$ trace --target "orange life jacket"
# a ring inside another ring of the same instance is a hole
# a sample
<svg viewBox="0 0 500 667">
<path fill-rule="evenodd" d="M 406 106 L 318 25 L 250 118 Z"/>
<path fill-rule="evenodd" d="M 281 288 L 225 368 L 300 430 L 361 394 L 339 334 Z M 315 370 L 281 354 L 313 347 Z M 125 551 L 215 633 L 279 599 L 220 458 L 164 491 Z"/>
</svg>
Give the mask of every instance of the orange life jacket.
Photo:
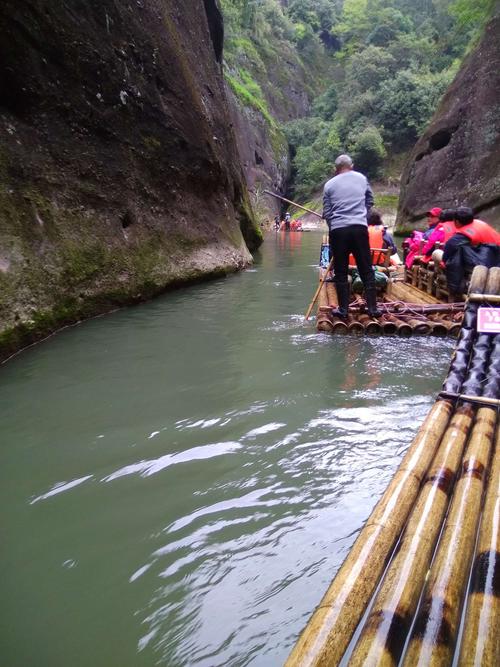
<svg viewBox="0 0 500 667">
<path fill-rule="evenodd" d="M 379 225 L 368 225 L 369 244 L 371 250 L 376 249 L 378 250 L 383 249 L 383 226 Z M 372 265 L 385 265 L 385 254 L 378 252 L 372 252 Z M 349 256 L 349 266 L 356 267 L 356 262 L 354 257 L 351 253 Z"/>
<path fill-rule="evenodd" d="M 380 225 L 369 225 L 368 227 L 369 241 L 370 249 L 383 249 L 383 227 Z M 372 264 L 377 265 L 385 265 L 385 253 L 375 252 L 372 255 Z"/>
<path fill-rule="evenodd" d="M 471 223 L 462 227 L 457 229 L 457 233 L 463 234 L 468 237 L 473 245 L 485 244 L 486 243 L 500 245 L 500 234 L 495 229 L 485 222 L 475 218 Z"/>
</svg>

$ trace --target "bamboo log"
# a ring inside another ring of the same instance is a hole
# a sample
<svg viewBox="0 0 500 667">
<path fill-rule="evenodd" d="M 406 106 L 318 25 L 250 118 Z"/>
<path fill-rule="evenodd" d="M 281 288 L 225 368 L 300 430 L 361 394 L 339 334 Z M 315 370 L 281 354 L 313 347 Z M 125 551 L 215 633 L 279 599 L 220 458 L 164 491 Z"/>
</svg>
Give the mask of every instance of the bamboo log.
<svg viewBox="0 0 500 667">
<path fill-rule="evenodd" d="M 337 317 L 333 317 L 330 310 L 328 315 L 332 323 L 333 328 L 332 333 L 343 334 L 347 333 L 347 323 L 342 319 Z M 329 283 L 325 283 L 327 292 L 328 300 L 328 305 L 331 307 L 338 307 L 338 298 L 336 288 L 333 283 L 327 282 Z"/>
<path fill-rule="evenodd" d="M 328 274 L 332 270 L 333 264 L 333 257 L 329 263 L 328 267 L 321 277 L 318 287 L 309 306 L 305 315 L 305 320 L 307 321 L 317 300 L 318 299 Z"/>
<path fill-rule="evenodd" d="M 358 320 L 362 325 L 366 334 L 372 335 L 376 334 L 380 334 L 382 330 L 381 324 L 376 320 L 367 314 L 358 314 Z"/>
<path fill-rule="evenodd" d="M 408 522 L 397 553 L 390 565 L 352 656 L 349 664 L 354 666 L 363 665 L 397 665 L 401 655 L 422 588 L 433 551 L 445 515 L 454 478 L 459 467 L 465 442 L 473 419 L 474 409 L 465 404 L 456 410 L 445 433 Z"/>
<path fill-rule="evenodd" d="M 452 407 L 448 401 L 437 401 L 431 409 L 425 421 L 419 430 L 392 480 L 373 511 L 332 583 L 301 635 L 286 663 L 286 667 L 337 665 L 345 651 L 381 576 L 396 541 L 414 504 L 423 478 L 447 428 Z"/>
<path fill-rule="evenodd" d="M 378 319 L 381 325 L 383 333 L 389 335 L 398 333 L 398 327 L 396 323 L 385 315 L 384 315 Z"/>
<path fill-rule="evenodd" d="M 492 465 L 486 494 L 477 547 L 473 567 L 465 617 L 464 631 L 460 648 L 459 667 L 497 667 L 500 663 L 500 634 L 498 626 L 500 615 L 500 592 L 499 588 L 500 576 L 500 428 L 497 428 L 495 448 L 492 459 Z"/>
<path fill-rule="evenodd" d="M 407 337 L 412 335 L 412 330 L 410 326 L 405 322 L 399 319 L 395 316 L 391 314 L 384 314 L 383 319 L 391 322 L 395 324 L 397 331 L 398 335 L 401 336 Z"/>
<path fill-rule="evenodd" d="M 451 665 L 459 626 L 462 603 L 475 543 L 485 476 L 494 440 L 496 421 L 496 410 L 482 407 L 478 412 L 463 462 L 461 476 L 457 483 L 444 530 L 430 573 L 427 587 L 416 620 L 407 652 L 403 664 L 408 666 L 421 665 L 428 667 Z"/>
<path fill-rule="evenodd" d="M 437 323 L 444 327 L 446 331 L 445 335 L 456 335 L 460 332 L 461 325 L 445 319 L 438 314 L 428 314 L 427 317 L 431 322 Z"/>
<path fill-rule="evenodd" d="M 447 335 L 450 327 L 446 325 L 443 321 L 437 320 L 432 320 L 428 317 L 428 321 L 431 328 L 432 334 L 438 336 L 443 336 L 443 337 Z"/>
<path fill-rule="evenodd" d="M 422 320 L 416 319 L 409 316 L 405 314 L 398 314 L 399 318 L 408 323 L 408 325 L 412 328 L 412 332 L 416 334 L 426 335 L 430 333 L 431 329 L 430 324 Z"/>
<path fill-rule="evenodd" d="M 399 282 L 393 286 L 392 295 L 395 299 L 400 299 L 404 301 L 433 304 L 440 304 L 439 300 L 428 293 L 414 286 L 404 282 Z"/>
<path fill-rule="evenodd" d="M 459 335 L 461 328 L 461 324 L 457 323 L 453 323 L 449 328 L 448 330 L 448 334 L 449 336 L 453 336 L 455 337 Z"/>
<path fill-rule="evenodd" d="M 328 299 L 328 302 L 331 307 L 337 307 L 338 305 L 338 300 L 336 288 L 335 289 L 334 283 L 328 282 L 326 284 L 325 282 Z"/>
<path fill-rule="evenodd" d="M 485 293 L 489 295 L 495 295 L 498 297 L 500 294 L 500 267 L 493 267 L 489 269 L 487 281 L 484 290 Z"/>
<path fill-rule="evenodd" d="M 348 320 L 348 329 L 350 333 L 357 334 L 362 334 L 366 331 L 363 325 L 355 316 L 350 314 Z"/>
<path fill-rule="evenodd" d="M 390 313 L 397 315 L 398 313 L 407 314 L 421 314 L 425 315 L 434 314 L 457 314 L 463 311 L 465 303 L 447 304 L 422 304 L 407 302 L 402 302 L 390 303 L 382 302 L 381 306 L 384 311 Z M 359 308 L 357 307 L 353 307 L 353 311 Z"/>
<path fill-rule="evenodd" d="M 331 315 L 331 308 L 338 306 L 338 299 L 334 283 L 325 282 L 324 287 L 326 295 L 326 306 L 322 305 L 320 307 L 323 311 L 323 316 L 326 316 L 331 325 L 329 332 L 337 334 L 346 334 L 348 331 L 347 323 L 342 319 Z M 322 303 L 325 303 L 325 294 L 321 295 Z"/>
<path fill-rule="evenodd" d="M 331 332 L 333 331 L 333 326 L 329 316 L 330 308 L 329 309 L 328 297 L 325 283 L 324 282 L 320 284 L 320 289 L 318 293 L 318 308 L 316 324 L 318 331 Z"/>
<path fill-rule="evenodd" d="M 487 293 L 483 295 L 484 294 L 480 294 L 472 293 L 468 295 L 468 300 L 472 302 L 487 303 L 500 304 L 500 295 L 495 295 Z"/>
</svg>

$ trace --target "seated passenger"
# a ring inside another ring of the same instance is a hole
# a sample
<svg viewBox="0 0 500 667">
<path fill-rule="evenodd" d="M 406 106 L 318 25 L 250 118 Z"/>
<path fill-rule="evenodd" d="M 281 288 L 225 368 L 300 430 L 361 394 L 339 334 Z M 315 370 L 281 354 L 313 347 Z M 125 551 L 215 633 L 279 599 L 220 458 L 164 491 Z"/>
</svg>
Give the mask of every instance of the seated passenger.
<svg viewBox="0 0 500 667">
<path fill-rule="evenodd" d="M 423 238 L 423 233 L 415 229 L 411 234 L 411 236 L 404 240 L 404 244 L 406 244 L 406 249 L 407 253 L 405 257 L 405 262 L 406 268 L 410 269 L 412 266 L 416 258 L 421 256 L 420 255 Z"/>
<path fill-rule="evenodd" d="M 427 218 L 428 228 L 423 234 L 423 238 L 427 241 L 435 230 L 438 225 L 440 221 L 440 214 L 442 213 L 442 209 L 439 207 L 432 207 L 427 213 Z"/>
<path fill-rule="evenodd" d="M 448 218 L 452 218 L 453 226 L 444 224 L 445 234 L 445 244 L 442 258 L 445 268 L 446 276 L 451 299 L 455 300 L 463 294 L 465 272 L 471 270 L 478 265 L 483 265 L 489 268 L 500 265 L 500 235 L 492 226 L 481 220 L 474 218 L 472 208 L 461 206 L 454 210 L 444 211 L 442 217 L 445 217 L 447 222 L 451 222 Z"/>
<path fill-rule="evenodd" d="M 438 207 L 433 207 L 427 213 L 427 217 L 428 229 L 422 233 L 419 237 L 415 237 L 414 233 L 403 242 L 403 248 L 405 251 L 405 264 L 409 270 L 417 258 L 427 262 L 430 260 L 434 246 L 438 242 L 442 242 L 442 232 L 437 230 L 440 229 L 440 216 L 442 209 Z M 432 235 L 433 241 L 431 245 L 427 243 Z M 426 256 L 428 253 L 428 259 Z"/>
<path fill-rule="evenodd" d="M 381 214 L 376 210 L 372 209 L 367 217 L 368 227 L 369 244 L 371 250 L 390 249 L 391 254 L 397 253 L 397 248 L 392 237 L 387 231 L 383 224 Z M 372 264 L 383 266 L 387 263 L 385 253 L 372 252 Z M 356 266 L 354 258 L 351 254 L 349 260 L 349 266 Z"/>
</svg>

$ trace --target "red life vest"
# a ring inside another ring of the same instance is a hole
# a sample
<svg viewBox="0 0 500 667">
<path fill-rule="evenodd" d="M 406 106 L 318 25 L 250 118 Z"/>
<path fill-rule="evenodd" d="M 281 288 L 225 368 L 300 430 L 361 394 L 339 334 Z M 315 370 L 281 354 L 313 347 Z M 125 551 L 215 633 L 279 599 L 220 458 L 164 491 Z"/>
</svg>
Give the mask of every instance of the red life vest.
<svg viewBox="0 0 500 667">
<path fill-rule="evenodd" d="M 475 218 L 470 224 L 457 228 L 457 232 L 468 237 L 472 245 L 487 244 L 495 244 L 500 245 L 500 234 L 495 229 L 485 222 Z"/>
<path fill-rule="evenodd" d="M 378 250 L 383 249 L 383 226 L 379 225 L 368 225 L 369 245 L 371 250 L 376 249 Z M 372 265 L 385 265 L 385 254 L 378 252 L 372 252 Z M 349 256 L 349 266 L 354 267 L 357 265 L 354 257 L 351 253 Z"/>
</svg>

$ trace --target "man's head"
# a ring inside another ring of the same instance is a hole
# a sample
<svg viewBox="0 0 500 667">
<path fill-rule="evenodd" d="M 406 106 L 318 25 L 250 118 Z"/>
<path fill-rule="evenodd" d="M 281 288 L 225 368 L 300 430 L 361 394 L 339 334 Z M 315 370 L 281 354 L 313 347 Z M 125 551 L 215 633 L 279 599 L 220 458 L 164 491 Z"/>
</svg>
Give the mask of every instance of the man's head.
<svg viewBox="0 0 500 667">
<path fill-rule="evenodd" d="M 352 159 L 349 155 L 345 154 L 341 154 L 336 158 L 335 163 L 335 170 L 337 174 L 352 170 L 353 168 L 353 163 Z"/>
<path fill-rule="evenodd" d="M 460 227 L 468 224 L 472 222 L 474 218 L 474 216 L 472 208 L 464 206 L 461 206 L 456 209 L 455 214 L 455 221 L 456 225 Z"/>
<path fill-rule="evenodd" d="M 441 213 L 442 213 L 442 209 L 438 207 L 432 207 L 427 213 L 427 220 L 429 227 L 433 227 L 434 226 L 439 222 Z"/>
</svg>

